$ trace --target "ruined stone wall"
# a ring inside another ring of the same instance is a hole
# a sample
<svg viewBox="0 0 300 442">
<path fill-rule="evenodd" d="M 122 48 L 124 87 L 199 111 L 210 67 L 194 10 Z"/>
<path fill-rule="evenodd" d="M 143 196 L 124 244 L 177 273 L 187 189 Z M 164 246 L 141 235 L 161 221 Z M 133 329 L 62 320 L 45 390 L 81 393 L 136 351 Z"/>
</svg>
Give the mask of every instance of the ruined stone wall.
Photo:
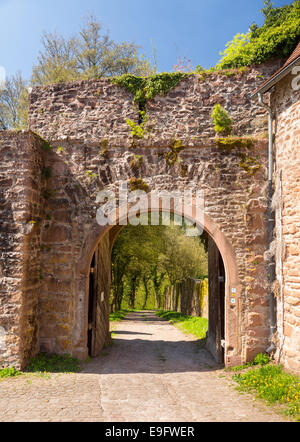
<svg viewBox="0 0 300 442">
<path fill-rule="evenodd" d="M 42 173 L 43 167 L 41 153 L 42 149 L 40 140 L 30 133 L 10 132 L 0 132 L 0 259 L 0 325 L 5 332 L 4 338 L 0 347 L 0 364 L 12 364 L 20 369 L 38 349 L 38 297 L 40 290 L 40 222 L 43 216 L 42 209 Z"/>
<path fill-rule="evenodd" d="M 238 273 L 236 305 L 226 307 L 232 316 L 227 318 L 230 344 L 230 363 L 248 360 L 259 351 L 264 351 L 268 341 L 268 305 L 266 267 L 263 257 L 266 247 L 266 164 L 267 142 L 263 139 L 256 140 L 252 148 L 243 153 L 251 158 L 250 165 L 241 158 L 241 149 L 223 150 L 215 146 L 211 112 L 215 103 L 223 103 L 235 121 L 235 133 L 241 135 L 260 134 L 266 131 L 266 112 L 250 100 L 250 95 L 261 81 L 262 67 L 231 77 L 213 74 L 204 80 L 199 76 L 192 75 L 185 79 L 165 97 L 157 97 L 147 104 L 148 122 L 144 139 L 137 142 L 135 149 L 126 118 L 137 121 L 138 112 L 128 91 L 105 80 L 81 82 L 35 88 L 30 97 L 29 128 L 43 137 L 52 147 L 31 133 L 11 135 L 3 133 L 1 172 L 3 211 L 9 210 L 12 228 L 7 223 L 1 226 L 3 236 L 11 235 L 12 241 L 6 239 L 1 248 L 2 258 L 1 278 L 2 290 L 1 319 L 10 333 L 8 340 L 15 341 L 6 355 L 10 361 L 22 360 L 38 350 L 60 353 L 70 353 L 83 359 L 87 356 L 87 303 L 89 266 L 97 244 L 108 230 L 96 223 L 96 196 L 99 190 L 118 190 L 119 184 L 134 177 L 144 180 L 151 190 L 203 190 L 205 198 L 205 213 L 226 238 L 236 260 Z M 170 142 L 175 138 L 181 139 L 184 148 L 172 166 L 165 158 L 170 154 Z M 34 229 L 27 238 L 14 216 L 15 211 L 27 227 Z M 136 154 L 143 158 L 139 168 L 132 167 Z M 20 341 L 27 356 L 20 356 Z M 233 317 L 237 326 L 229 324 Z M 37 219 L 39 223 L 27 224 Z M 270 73 L 270 65 L 265 74 Z"/>
<path fill-rule="evenodd" d="M 300 91 L 292 89 L 292 82 L 295 76 L 291 74 L 277 84 L 272 95 L 272 107 L 276 113 L 275 129 L 276 141 L 276 163 L 274 207 L 276 211 L 276 240 L 274 250 L 276 254 L 276 266 L 277 282 L 275 288 L 277 304 L 277 321 L 278 335 L 277 344 L 278 348 L 276 353 L 278 360 L 291 369 L 300 372 L 300 242 Z"/>
<path fill-rule="evenodd" d="M 281 63 L 273 62 L 230 75 L 212 73 L 204 78 L 200 75 L 191 75 L 184 79 L 165 96 L 157 96 L 148 102 L 146 108 L 148 119 L 148 132 L 139 144 L 145 146 L 165 146 L 176 137 L 189 146 L 207 146 L 208 140 L 215 137 L 211 115 L 214 105 L 218 103 L 225 107 L 235 122 L 234 129 L 235 133 L 242 136 L 265 133 L 267 127 L 265 110 L 249 97 L 265 77 L 276 71 Z M 98 143 L 108 139 L 110 145 L 116 147 L 130 147 L 132 141 L 126 119 L 138 122 L 138 110 L 130 93 L 125 88 L 111 84 L 110 79 L 101 79 L 52 85 L 34 89 L 30 95 L 30 104 L 29 125 L 31 129 L 50 141 L 68 140 L 77 140 L 86 143 Z"/>
</svg>

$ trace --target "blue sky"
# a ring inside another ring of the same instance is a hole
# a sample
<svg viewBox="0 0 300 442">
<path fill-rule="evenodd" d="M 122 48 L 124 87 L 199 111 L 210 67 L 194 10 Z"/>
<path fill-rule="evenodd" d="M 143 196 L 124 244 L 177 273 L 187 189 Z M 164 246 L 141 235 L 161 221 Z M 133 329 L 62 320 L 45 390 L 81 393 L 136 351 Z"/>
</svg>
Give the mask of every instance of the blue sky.
<svg viewBox="0 0 300 442">
<path fill-rule="evenodd" d="M 124 41 L 133 42 L 141 46 L 146 56 L 151 56 L 151 40 L 157 50 L 158 71 L 171 71 L 179 56 L 190 58 L 193 66 L 199 64 L 206 68 L 216 64 L 219 58 L 219 52 L 223 50 L 226 44 L 237 32 L 246 32 L 254 21 L 261 25 L 264 19 L 260 11 L 263 6 L 264 0 L 72 0 L 0 0 L 0 66 L 4 67 L 9 76 L 19 70 L 28 79 L 41 47 L 40 41 L 43 31 L 53 32 L 57 31 L 66 36 L 74 35 L 80 28 L 83 18 L 91 13 L 95 14 L 110 33 L 111 38 L 118 42 Z M 281 6 L 293 2 L 288 0 L 274 0 L 274 6 Z"/>
</svg>

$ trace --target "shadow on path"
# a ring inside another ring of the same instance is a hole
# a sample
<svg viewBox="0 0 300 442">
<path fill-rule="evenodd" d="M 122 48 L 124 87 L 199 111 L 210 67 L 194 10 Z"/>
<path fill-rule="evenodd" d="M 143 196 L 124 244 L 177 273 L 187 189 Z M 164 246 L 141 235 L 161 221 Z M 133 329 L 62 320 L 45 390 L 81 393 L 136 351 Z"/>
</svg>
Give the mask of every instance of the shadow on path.
<svg viewBox="0 0 300 442">
<path fill-rule="evenodd" d="M 139 373 L 159 374 L 170 373 L 181 373 L 217 370 L 224 367 L 215 362 L 211 355 L 204 347 L 203 340 L 198 340 L 191 335 L 186 335 L 168 322 L 156 316 L 153 311 L 130 313 L 124 320 L 118 324 L 118 329 L 112 332 L 117 336 L 109 347 L 102 351 L 100 355 L 84 367 L 83 372 L 88 373 L 114 374 Z"/>
</svg>

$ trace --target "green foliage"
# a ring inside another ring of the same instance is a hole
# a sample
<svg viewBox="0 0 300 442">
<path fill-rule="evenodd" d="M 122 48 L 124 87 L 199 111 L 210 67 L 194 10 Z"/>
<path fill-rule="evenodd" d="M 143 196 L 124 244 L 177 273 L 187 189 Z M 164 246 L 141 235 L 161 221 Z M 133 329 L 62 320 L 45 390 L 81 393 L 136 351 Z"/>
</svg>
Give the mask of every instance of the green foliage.
<svg viewBox="0 0 300 442">
<path fill-rule="evenodd" d="M 255 392 L 259 398 L 265 399 L 269 403 L 279 403 L 285 405 L 286 413 L 297 418 L 299 421 L 300 417 L 300 407 L 299 403 L 300 391 L 300 383 L 299 378 L 283 371 L 282 366 L 267 365 L 257 369 L 250 369 L 246 372 L 242 374 L 237 374 L 232 377 L 239 385 L 240 391 Z"/>
<path fill-rule="evenodd" d="M 139 77 L 129 74 L 118 77 L 111 78 L 112 83 L 116 84 L 127 89 L 133 96 L 134 102 L 139 105 L 141 110 L 145 110 L 146 104 L 147 101 L 152 99 L 158 95 L 167 95 L 169 91 L 178 85 L 181 80 L 188 75 L 179 71 L 174 73 L 162 73 L 153 75 L 146 77 Z"/>
<path fill-rule="evenodd" d="M 85 20 L 78 34 L 70 38 L 66 38 L 59 34 L 44 33 L 42 40 L 42 49 L 39 55 L 37 64 L 34 66 L 31 80 L 31 84 L 39 86 L 49 84 L 84 79 L 92 79 L 126 74 L 141 75 L 149 75 L 155 72 L 150 63 L 143 55 L 139 55 L 139 46 L 132 43 L 125 42 L 117 43 L 111 40 L 108 33 L 103 30 L 102 25 L 97 18 L 92 15 Z"/>
<path fill-rule="evenodd" d="M 266 0 L 264 9 L 262 11 L 265 18 L 264 26 L 259 27 L 254 23 L 247 34 L 242 34 L 238 33 L 230 42 L 226 44 L 226 48 L 222 54 L 222 58 L 216 66 L 217 69 L 235 68 L 262 63 L 272 58 L 280 58 L 287 57 L 291 53 L 298 43 L 300 38 L 300 1 L 296 0 L 291 4 L 280 7 L 274 8 L 271 0 Z"/>
<path fill-rule="evenodd" d="M 253 364 L 256 365 L 265 365 L 269 363 L 270 362 L 270 358 L 267 354 L 263 353 L 258 353 L 260 354 L 257 354 L 253 361 Z"/>
<path fill-rule="evenodd" d="M 136 171 L 141 168 L 141 167 L 143 163 L 143 157 L 140 155 L 134 155 L 134 157 L 131 161 L 130 164 L 130 168 L 135 171 Z"/>
<path fill-rule="evenodd" d="M 148 120 L 148 119 L 147 115 L 145 111 L 139 111 L 139 115 L 142 121 L 138 124 L 133 121 L 129 119 L 126 119 L 126 122 L 131 129 L 131 136 L 134 138 L 143 139 L 145 135 L 148 131 L 144 128 Z"/>
<path fill-rule="evenodd" d="M 249 155 L 249 150 L 251 150 L 254 145 L 255 141 L 252 137 L 217 137 L 215 140 L 218 147 L 225 151 L 230 152 L 235 149 L 237 149 L 236 155 L 240 158 L 239 166 L 246 171 L 248 175 L 252 176 L 256 174 L 261 168 L 261 164 L 259 163 L 258 159 L 254 157 Z"/>
<path fill-rule="evenodd" d="M 249 70 L 248 66 L 243 66 L 238 68 L 222 69 L 217 69 L 216 67 L 212 67 L 209 69 L 205 69 L 198 65 L 195 69 L 194 73 L 199 75 L 202 81 L 205 81 L 206 78 L 211 76 L 213 75 L 229 77 L 235 77 L 240 76 L 248 72 Z"/>
<path fill-rule="evenodd" d="M 249 362 L 243 365 L 239 365 L 234 367 L 231 367 L 227 370 L 234 371 L 240 371 L 256 365 L 266 365 L 270 363 L 270 358 L 267 354 L 263 353 L 258 353 L 260 354 L 257 354 L 252 362 Z"/>
<path fill-rule="evenodd" d="M 22 373 L 14 368 L 15 367 L 10 367 L 8 368 L 0 369 L 0 378 L 16 377 L 17 376 L 21 375 Z"/>
<path fill-rule="evenodd" d="M 174 225 L 175 216 L 171 215 L 169 219 L 164 214 L 160 214 L 156 220 L 159 225 L 150 225 L 152 215 L 144 214 L 137 221 L 141 223 L 137 225 L 130 224 L 123 229 L 115 242 L 112 253 L 112 280 L 111 307 L 114 312 L 124 308 L 137 308 L 141 309 L 150 308 L 161 308 L 164 290 L 167 285 L 173 285 L 177 282 L 181 282 L 188 277 L 199 277 L 207 274 L 207 257 L 202 240 L 198 237 L 186 237 L 185 232 L 185 226 Z M 136 223 L 131 218 L 130 223 Z"/>
<path fill-rule="evenodd" d="M 215 139 L 215 140 L 218 147 L 225 150 L 230 151 L 237 148 L 240 149 L 251 149 L 253 146 L 255 141 L 253 138 L 249 137 L 219 137 Z"/>
<path fill-rule="evenodd" d="M 78 359 L 74 358 L 67 354 L 63 356 L 59 355 L 49 355 L 42 353 L 37 356 L 31 359 L 30 362 L 26 368 L 26 372 L 51 373 L 65 373 L 80 372 L 81 370 Z"/>
<path fill-rule="evenodd" d="M 164 153 L 164 158 L 168 166 L 168 167 L 172 167 L 175 163 L 179 161 L 179 156 L 180 152 L 184 149 L 184 145 L 183 144 L 180 140 L 174 139 L 169 145 L 169 150 L 165 155 Z"/>
<path fill-rule="evenodd" d="M 85 174 L 86 174 L 87 177 L 91 180 L 95 180 L 97 178 L 97 174 L 89 170 L 87 170 Z"/>
<path fill-rule="evenodd" d="M 100 144 L 101 148 L 99 152 L 99 156 L 103 158 L 107 159 L 109 155 L 108 148 L 108 141 L 109 140 L 105 139 L 100 142 Z"/>
<path fill-rule="evenodd" d="M 155 314 L 163 319 L 167 320 L 173 324 L 178 326 L 182 330 L 188 333 L 190 333 L 197 337 L 201 339 L 206 339 L 206 334 L 208 330 L 208 321 L 206 318 L 187 316 L 189 315 L 184 315 L 178 312 L 168 311 L 160 311 Z"/>
<path fill-rule="evenodd" d="M 126 318 L 126 317 L 131 310 L 123 309 L 116 312 L 110 313 L 109 318 L 109 320 L 115 322 L 119 322 Z"/>
<path fill-rule="evenodd" d="M 41 143 L 41 145 L 42 149 L 47 152 L 51 151 L 52 150 L 52 146 L 48 141 L 43 139 L 38 135 L 40 137 L 42 145 Z"/>
<path fill-rule="evenodd" d="M 0 89 L 0 130 L 15 129 L 27 129 L 28 99 L 28 92 L 25 81 L 19 72 L 17 74 L 7 78 L 4 89 Z"/>
<path fill-rule="evenodd" d="M 180 174 L 182 178 L 187 177 L 188 171 L 188 165 L 186 164 L 181 164 L 180 169 Z"/>
<path fill-rule="evenodd" d="M 52 176 L 52 171 L 50 167 L 44 167 L 42 170 L 42 178 L 47 180 L 48 178 L 49 180 Z"/>
<path fill-rule="evenodd" d="M 252 176 L 256 174 L 261 168 L 261 163 L 260 165 L 257 159 L 257 158 L 250 156 L 240 152 L 239 154 L 238 154 L 241 159 L 239 165 L 242 169 L 246 171 L 248 175 Z"/>
<path fill-rule="evenodd" d="M 211 115 L 214 125 L 214 129 L 216 133 L 220 134 L 229 135 L 232 131 L 232 120 L 228 115 L 228 114 L 224 108 L 219 104 L 217 104 L 216 106 L 215 104 L 213 111 Z"/>
<path fill-rule="evenodd" d="M 143 179 L 139 178 L 130 178 L 129 183 L 130 191 L 143 190 L 141 191 L 147 192 L 149 191 L 149 187 L 148 185 Z"/>
</svg>

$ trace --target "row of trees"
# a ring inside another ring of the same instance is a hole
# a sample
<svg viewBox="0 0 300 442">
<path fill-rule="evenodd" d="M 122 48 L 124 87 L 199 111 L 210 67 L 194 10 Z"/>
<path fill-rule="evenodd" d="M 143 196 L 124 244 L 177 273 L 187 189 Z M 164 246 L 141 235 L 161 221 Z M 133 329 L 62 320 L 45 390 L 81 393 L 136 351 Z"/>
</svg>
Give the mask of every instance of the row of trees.
<svg viewBox="0 0 300 442">
<path fill-rule="evenodd" d="M 112 253 L 112 272 L 111 311 L 119 311 L 123 301 L 131 308 L 135 308 L 138 302 L 138 308 L 154 307 L 161 308 L 163 300 L 163 290 L 166 285 L 173 285 L 189 277 L 201 278 L 207 274 L 207 254 L 202 237 L 186 237 L 184 228 L 171 223 L 168 227 L 163 225 L 155 226 L 126 226 L 116 240 Z"/>
</svg>

